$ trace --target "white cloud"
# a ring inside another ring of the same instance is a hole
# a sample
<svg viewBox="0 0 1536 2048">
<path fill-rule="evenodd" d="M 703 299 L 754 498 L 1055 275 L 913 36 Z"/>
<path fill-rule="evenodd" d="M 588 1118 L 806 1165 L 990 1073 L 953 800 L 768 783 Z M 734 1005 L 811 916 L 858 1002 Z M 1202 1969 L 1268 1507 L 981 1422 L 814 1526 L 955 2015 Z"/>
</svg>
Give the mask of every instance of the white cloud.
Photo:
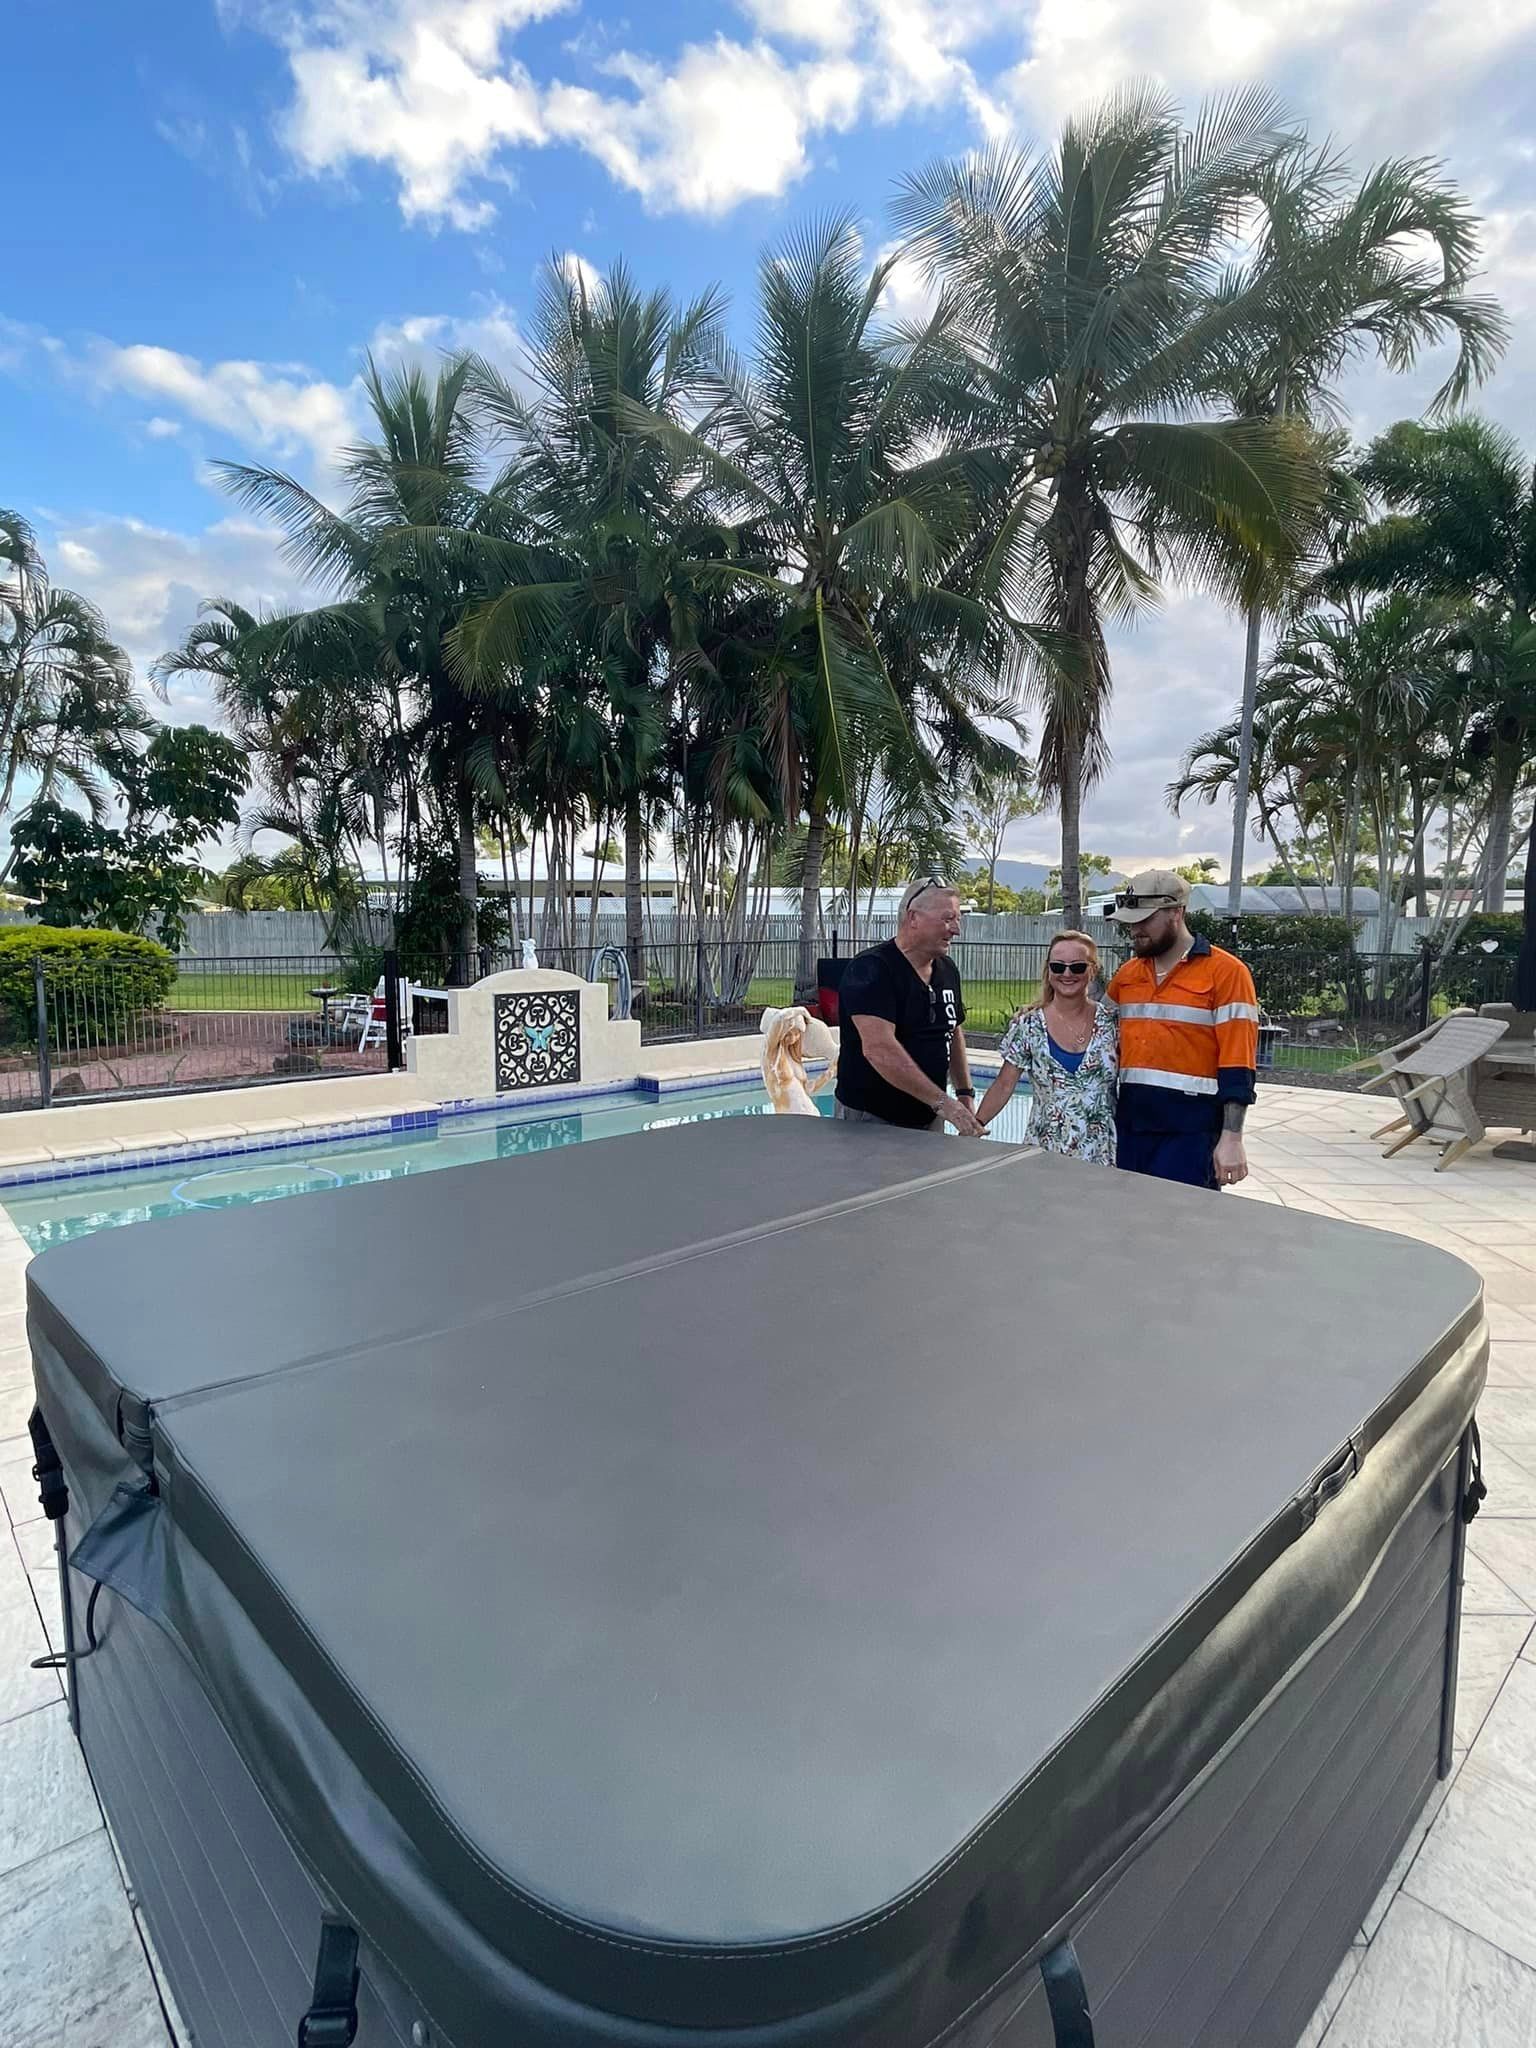
<svg viewBox="0 0 1536 2048">
<path fill-rule="evenodd" d="M 181 423 L 161 416 L 152 416 L 143 423 L 143 430 L 151 439 L 164 439 L 178 436 L 181 431 Z"/>
<path fill-rule="evenodd" d="M 408 220 L 478 231 L 496 218 L 487 182 L 509 182 L 515 153 L 557 140 L 585 150 L 651 208 L 717 216 L 750 199 L 779 196 L 807 173 L 816 135 L 847 130 L 861 116 L 888 122 L 911 110 L 965 104 L 984 128 L 1001 119 L 964 57 L 965 50 L 995 25 L 977 0 L 741 0 L 755 33 L 749 42 L 720 33 L 663 57 L 623 48 L 601 22 L 565 44 L 565 56 L 591 70 L 598 83 L 536 77 L 513 46 L 519 30 L 572 4 L 569 0 L 346 0 L 298 0 L 285 11 L 258 10 L 254 20 L 286 47 L 293 90 L 279 133 L 302 170 L 338 174 L 361 162 L 387 167 L 398 182 L 400 208 Z"/>
<path fill-rule="evenodd" d="M 303 450 L 322 468 L 331 462 L 337 450 L 356 435 L 356 420 L 353 394 L 295 365 L 272 365 L 255 361 L 229 360 L 206 365 L 189 356 L 158 345 L 140 343 L 123 347 L 103 343 L 89 356 L 88 373 L 102 389 L 129 391 L 164 401 L 244 444 L 287 458 Z"/>
<path fill-rule="evenodd" d="M 572 286 L 579 282 L 590 297 L 602 283 L 601 272 L 577 251 L 568 250 L 559 259 L 559 269 Z"/>
<path fill-rule="evenodd" d="M 227 595 L 253 609 L 275 608 L 297 601 L 303 593 L 299 580 L 280 558 L 281 535 L 265 526 L 238 518 L 220 520 L 199 534 L 164 528 L 135 519 L 89 517 L 74 522 L 55 515 L 39 539 L 59 581 L 80 591 L 103 611 L 113 636 L 126 647 L 142 680 L 155 660 L 181 640 L 207 598 Z M 203 685 L 179 680 L 172 690 L 170 716 L 178 722 L 215 719 L 217 707 Z"/>
<path fill-rule="evenodd" d="M 538 91 L 524 67 L 504 51 L 505 40 L 528 23 L 562 10 L 568 0 L 385 0 L 334 0 L 289 19 L 284 32 L 295 95 L 283 125 L 283 137 L 301 165 L 311 172 L 336 172 L 359 160 L 388 165 L 400 180 L 400 205 L 406 217 L 471 229 L 486 226 L 495 214 L 489 200 L 465 197 L 465 182 L 491 171 L 500 152 L 543 140 Z"/>
<path fill-rule="evenodd" d="M 749 47 L 718 36 L 713 44 L 688 46 L 671 70 L 631 54 L 609 60 L 604 69 L 633 88 L 633 96 L 605 95 L 584 87 L 555 85 L 545 98 L 545 117 L 550 134 L 578 144 L 594 155 L 616 181 L 638 193 L 648 206 L 718 217 L 748 199 L 777 196 L 802 177 L 809 166 L 808 139 L 817 131 L 850 127 L 859 110 L 864 81 L 857 66 L 836 58 L 789 65 L 764 42 Z"/>
<path fill-rule="evenodd" d="M 911 258 L 895 254 L 896 245 L 892 244 L 880 249 L 878 261 L 886 261 L 894 258 L 881 300 L 881 310 L 891 320 L 909 324 L 928 319 L 936 309 L 939 293 L 937 286 L 929 280 L 923 268 Z"/>
<path fill-rule="evenodd" d="M 822 50 L 847 50 L 859 33 L 861 11 L 855 0 L 741 0 L 742 12 L 763 36 L 810 44 Z"/>
<path fill-rule="evenodd" d="M 513 310 L 498 299 L 476 314 L 458 316 L 443 314 L 416 315 L 375 327 L 368 350 L 381 365 L 412 360 L 434 368 L 443 355 L 473 353 L 509 373 L 519 368 L 523 358 L 523 341 Z"/>
</svg>

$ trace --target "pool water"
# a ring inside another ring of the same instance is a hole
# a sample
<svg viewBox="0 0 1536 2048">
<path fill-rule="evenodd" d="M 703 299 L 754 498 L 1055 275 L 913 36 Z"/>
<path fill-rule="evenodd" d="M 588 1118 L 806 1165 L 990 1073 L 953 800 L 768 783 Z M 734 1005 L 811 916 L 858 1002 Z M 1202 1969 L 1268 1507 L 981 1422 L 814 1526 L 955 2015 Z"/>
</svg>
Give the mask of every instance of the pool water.
<svg viewBox="0 0 1536 2048">
<path fill-rule="evenodd" d="M 246 1155 L 62 1179 L 0 1193 L 2 1207 L 34 1252 L 107 1228 L 254 1202 L 287 1198 L 331 1188 L 540 1151 L 551 1147 L 729 1116 L 772 1114 L 761 1088 L 684 1091 L 660 1099 L 635 1093 L 595 1099 L 579 1104 L 481 1112 L 443 1120 L 434 1128 L 294 1145 Z M 999 1139 L 1022 1140 L 1028 1100 L 1021 1091 L 993 1128 Z M 817 1104 L 830 1115 L 830 1095 Z"/>
</svg>

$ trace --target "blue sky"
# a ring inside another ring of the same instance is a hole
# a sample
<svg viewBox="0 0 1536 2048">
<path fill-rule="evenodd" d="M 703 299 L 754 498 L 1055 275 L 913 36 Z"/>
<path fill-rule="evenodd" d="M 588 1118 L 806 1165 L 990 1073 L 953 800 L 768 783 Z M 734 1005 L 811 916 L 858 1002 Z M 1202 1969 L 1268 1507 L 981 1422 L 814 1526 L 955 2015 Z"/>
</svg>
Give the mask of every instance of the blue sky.
<svg viewBox="0 0 1536 2048">
<path fill-rule="evenodd" d="M 553 251 L 601 270 L 622 252 L 641 278 L 686 293 L 719 279 L 747 328 L 757 254 L 809 212 L 847 205 L 862 219 L 871 254 L 887 240 L 889 195 L 904 170 L 997 133 L 1047 138 L 1060 115 L 1129 76 L 1156 76 L 1187 100 L 1260 77 L 1364 164 L 1385 153 L 1441 154 L 1487 216 L 1488 281 L 1515 316 L 1517 340 L 1484 405 L 1536 448 L 1536 122 L 1536 0 L 1515 0 L 1479 19 L 1430 0 L 1337 0 L 1308 11 L 1274 0 L 1003 0 L 755 0 L 628 11 L 590 0 L 169 0 L 142 10 L 92 0 L 12 9 L 6 28 L 10 186 L 0 287 L 0 497 L 36 523 L 55 575 L 100 602 L 141 669 L 184 631 L 203 596 L 279 602 L 299 593 L 271 537 L 211 487 L 205 465 L 216 456 L 275 461 L 324 489 L 334 454 L 359 428 L 358 370 L 368 347 L 387 360 L 473 345 L 514 367 L 538 263 Z M 1118 859 L 1224 848 L 1224 820 L 1203 813 L 1179 826 L 1160 797 L 1187 741 L 1230 709 L 1240 665 L 1240 632 L 1204 600 L 1176 596 L 1118 647 L 1113 771 L 1088 810 L 1086 839 Z M 1361 432 L 1417 409 L 1437 378 L 1432 363 L 1407 380 L 1361 370 L 1347 393 Z M 1015 852 L 1050 848 L 1044 821 L 1017 829 Z M 899 273 L 895 292 L 915 305 L 920 282 Z M 176 713 L 207 712 L 189 692 Z"/>
</svg>

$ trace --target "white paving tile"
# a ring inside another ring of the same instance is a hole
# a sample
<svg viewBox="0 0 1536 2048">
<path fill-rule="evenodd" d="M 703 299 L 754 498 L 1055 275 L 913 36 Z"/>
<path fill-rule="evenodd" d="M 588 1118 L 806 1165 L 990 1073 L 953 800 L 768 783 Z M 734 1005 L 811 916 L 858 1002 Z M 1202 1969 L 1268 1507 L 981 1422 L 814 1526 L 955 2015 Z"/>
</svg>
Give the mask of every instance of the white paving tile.
<svg viewBox="0 0 1536 2048">
<path fill-rule="evenodd" d="M 1358 1969 L 1325 2036 L 1326 2048 L 1529 2048 L 1536 2039 L 1536 1973 L 1405 1894 L 1398 1898 Z"/>
<path fill-rule="evenodd" d="M 1506 1679 L 1536 1625 L 1536 1616 L 1487 1614 L 1464 1616 L 1459 1650 L 1455 1729 L 1457 1742 L 1473 1746 Z"/>
<path fill-rule="evenodd" d="M 1494 1388 L 1485 1390 L 1478 1404 L 1478 1420 L 1486 1437 L 1495 1444 L 1512 1449 L 1518 1457 L 1521 1444 L 1536 1451 L 1536 1390 L 1521 1388 Z"/>
<path fill-rule="evenodd" d="M 1480 1615 L 1522 1615 L 1530 1619 L 1533 1610 L 1469 1550 L 1464 1569 L 1462 1604 L 1463 1615 L 1468 1618 Z"/>
<path fill-rule="evenodd" d="M 1536 1342 L 1527 1343 L 1504 1340 L 1494 1342 L 1491 1347 L 1488 1370 L 1488 1385 L 1493 1386 L 1522 1386 L 1536 1390 Z"/>
<path fill-rule="evenodd" d="M 1500 1687 L 1481 1730 L 1472 1745 L 1471 1760 L 1482 1773 L 1498 1777 L 1536 1802 L 1536 1671 L 1529 1663 L 1516 1659 Z M 1529 1903 L 1536 1921 L 1536 1894 Z"/>
<path fill-rule="evenodd" d="M 1480 1514 L 1491 1519 L 1536 1517 L 1536 1476 L 1513 1455 L 1485 1438 L 1482 1449 L 1482 1476 L 1488 1488 L 1488 1496 Z M 3 1470 L 0 1470 L 0 1487 L 3 1487 Z"/>
<path fill-rule="evenodd" d="M 24 1565 L 32 1596 L 41 1614 L 44 1626 L 54 1647 L 59 1648 L 62 1642 L 61 1602 L 54 1525 L 43 1518 L 14 1528 L 11 1532 L 12 1541 Z"/>
<path fill-rule="evenodd" d="M 36 1403 L 33 1385 L 29 1377 L 24 1379 L 13 1379 L 0 1383 L 0 1441 L 25 1435 L 28 1420 Z"/>
<path fill-rule="evenodd" d="M 0 1724 L 58 1702 L 64 1697 L 58 1672 L 32 1670 L 32 1660 L 49 1654 L 50 1646 L 33 1603 L 29 1600 L 0 1605 Z"/>
<path fill-rule="evenodd" d="M 100 1828 L 101 1818 L 83 1759 L 71 1731 L 63 1701 L 0 1723 L 0 1876 Z"/>
<path fill-rule="evenodd" d="M 1443 1810 L 1404 1880 L 1404 1892 L 1530 1967 L 1536 1968 L 1536 1797 L 1480 1765 L 1474 1749 L 1460 1769 Z"/>
<path fill-rule="evenodd" d="M 29 1439 L 23 1438 L 18 1446 L 0 1445 L 0 1501 L 4 1507 L 6 1517 L 14 1524 L 39 1519 L 42 1513 L 37 1482 L 31 1475 L 34 1458 Z"/>
<path fill-rule="evenodd" d="M 45 1856 L 0 1879 L 0 1982 L 5 1985 L 4 2040 L 7 2048 L 168 2048 L 168 2040 L 145 1953 L 102 1830 Z"/>
<path fill-rule="evenodd" d="M 1536 1522 L 1528 1519 L 1486 1517 L 1480 1515 L 1468 1530 L 1468 1548 L 1529 1607 L 1536 1606 Z"/>
</svg>

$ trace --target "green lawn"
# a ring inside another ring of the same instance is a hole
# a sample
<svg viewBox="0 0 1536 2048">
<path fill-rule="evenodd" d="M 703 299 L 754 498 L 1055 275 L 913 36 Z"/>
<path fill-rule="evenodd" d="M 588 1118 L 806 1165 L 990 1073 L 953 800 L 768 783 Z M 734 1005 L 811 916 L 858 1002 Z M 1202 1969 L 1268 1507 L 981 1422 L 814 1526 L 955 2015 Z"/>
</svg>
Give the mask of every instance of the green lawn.
<svg viewBox="0 0 1536 2048">
<path fill-rule="evenodd" d="M 276 968 L 272 972 L 237 969 L 191 970 L 179 973 L 166 1002 L 172 1009 L 214 1011 L 266 1011 L 319 1012 L 319 1004 L 310 997 L 309 990 L 320 985 L 320 977 Z"/>
</svg>

